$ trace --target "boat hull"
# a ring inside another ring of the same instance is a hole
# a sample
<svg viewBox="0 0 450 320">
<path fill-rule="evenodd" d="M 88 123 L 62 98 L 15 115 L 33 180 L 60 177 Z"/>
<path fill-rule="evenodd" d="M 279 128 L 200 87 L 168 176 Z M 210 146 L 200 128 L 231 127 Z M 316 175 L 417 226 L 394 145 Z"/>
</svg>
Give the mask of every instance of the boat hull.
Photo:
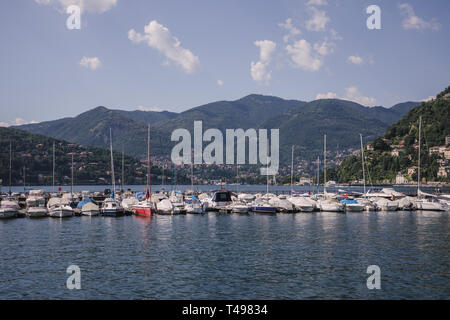
<svg viewBox="0 0 450 320">
<path fill-rule="evenodd" d="M 101 211 L 101 215 L 106 216 L 113 217 L 117 217 L 125 215 L 123 210 L 107 209 L 102 209 Z"/>
<path fill-rule="evenodd" d="M 46 209 L 28 209 L 26 213 L 26 215 L 30 218 L 36 218 L 47 217 L 48 215 L 48 210 Z"/>
<path fill-rule="evenodd" d="M 17 210 L 9 209 L 0 209 L 0 219 L 6 219 L 13 218 L 17 216 L 18 212 Z"/>
<path fill-rule="evenodd" d="M 136 215 L 143 216 L 151 216 L 152 214 L 152 209 L 149 207 L 135 207 L 133 208 Z"/>
<path fill-rule="evenodd" d="M 51 217 L 57 218 L 72 217 L 73 215 L 73 211 L 61 209 L 56 209 L 58 210 L 50 210 L 48 214 Z"/>
<path fill-rule="evenodd" d="M 101 213 L 100 212 L 99 210 L 86 210 L 88 211 L 83 211 L 80 213 L 84 216 L 97 216 Z"/>
<path fill-rule="evenodd" d="M 269 214 L 275 214 L 277 213 L 277 209 L 273 207 L 261 207 L 255 206 L 257 207 L 252 207 L 252 212 L 256 213 Z"/>
</svg>

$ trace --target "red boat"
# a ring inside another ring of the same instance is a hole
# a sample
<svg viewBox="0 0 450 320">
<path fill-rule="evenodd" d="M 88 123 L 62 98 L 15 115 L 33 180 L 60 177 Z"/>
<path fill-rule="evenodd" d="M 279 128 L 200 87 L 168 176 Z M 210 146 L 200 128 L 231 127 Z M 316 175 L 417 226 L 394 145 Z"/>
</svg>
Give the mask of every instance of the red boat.
<svg viewBox="0 0 450 320">
<path fill-rule="evenodd" d="M 151 204 L 152 203 L 144 203 L 140 204 L 133 206 L 133 211 L 134 211 L 136 215 L 145 216 L 150 216 L 152 215 L 153 207 Z"/>
</svg>

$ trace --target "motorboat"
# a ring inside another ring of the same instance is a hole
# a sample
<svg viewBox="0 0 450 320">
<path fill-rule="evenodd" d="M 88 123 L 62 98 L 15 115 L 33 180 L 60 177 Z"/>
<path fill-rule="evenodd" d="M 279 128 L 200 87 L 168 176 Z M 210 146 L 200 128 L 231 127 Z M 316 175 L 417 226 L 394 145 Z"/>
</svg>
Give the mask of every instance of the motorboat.
<svg viewBox="0 0 450 320">
<path fill-rule="evenodd" d="M 340 201 L 340 202 L 345 205 L 345 210 L 348 212 L 360 212 L 364 211 L 365 207 L 365 205 L 361 203 L 360 203 L 356 200 L 348 199 L 344 199 Z"/>
<path fill-rule="evenodd" d="M 185 205 L 186 214 L 187 213 L 192 214 L 196 214 L 203 213 L 203 209 L 201 201 L 196 197 L 197 196 L 192 195 L 191 199 L 186 200 Z"/>
<path fill-rule="evenodd" d="M 313 199 L 301 196 L 293 196 L 287 199 L 294 205 L 296 209 L 302 212 L 310 212 L 314 211 L 316 206 L 316 202 Z"/>
<path fill-rule="evenodd" d="M 260 197 L 260 198 L 255 199 L 251 207 L 251 211 L 255 213 L 274 214 L 278 213 L 277 212 L 277 208 L 269 203 L 269 199 L 268 199 L 264 197 Z"/>
<path fill-rule="evenodd" d="M 13 218 L 17 216 L 20 209 L 20 207 L 18 201 L 11 199 L 7 200 L 3 200 L 1 201 L 0 210 L 0 219 L 2 219 Z"/>
<path fill-rule="evenodd" d="M 399 206 L 399 202 L 398 201 L 394 201 L 384 198 L 375 198 L 374 201 L 380 209 L 382 211 L 395 211 L 397 210 Z"/>
<path fill-rule="evenodd" d="M 81 208 L 81 214 L 85 216 L 97 216 L 100 214 L 100 210 L 99 206 L 92 201 L 91 201 L 83 204 Z"/>
<path fill-rule="evenodd" d="M 321 211 L 330 212 L 344 212 L 345 210 L 345 205 L 336 200 L 332 199 L 323 199 L 318 201 L 318 205 Z"/>
<path fill-rule="evenodd" d="M 50 198 L 47 204 L 48 211 L 48 215 L 51 217 L 61 218 L 66 217 L 71 217 L 74 215 L 74 211 L 72 207 L 70 206 L 70 202 L 68 198 L 64 198 L 54 197 L 55 198 Z"/>
<path fill-rule="evenodd" d="M 125 215 L 124 214 L 124 210 L 120 202 L 112 197 L 108 198 L 106 198 L 103 202 L 102 206 L 100 210 L 101 215 L 106 216 L 116 217 Z"/>
<path fill-rule="evenodd" d="M 228 206 L 227 210 L 231 212 L 232 213 L 248 213 L 249 209 L 249 207 L 244 201 L 236 200 L 235 200 Z"/>
</svg>

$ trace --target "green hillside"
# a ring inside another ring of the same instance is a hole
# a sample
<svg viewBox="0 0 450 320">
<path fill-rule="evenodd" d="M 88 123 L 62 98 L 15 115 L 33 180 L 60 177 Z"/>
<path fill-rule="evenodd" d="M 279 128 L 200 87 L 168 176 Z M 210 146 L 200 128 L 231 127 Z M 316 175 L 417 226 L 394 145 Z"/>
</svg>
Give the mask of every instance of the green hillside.
<svg viewBox="0 0 450 320">
<path fill-rule="evenodd" d="M 408 175 L 408 168 L 418 165 L 419 116 L 422 116 L 421 175 L 425 181 L 450 181 L 447 177 L 438 177 L 439 167 L 448 167 L 448 160 L 441 154 L 430 154 L 430 147 L 445 145 L 445 137 L 450 135 L 450 99 L 443 96 L 450 93 L 450 87 L 438 95 L 436 99 L 426 102 L 411 110 L 401 119 L 387 129 L 384 137 L 375 139 L 371 144 L 374 150 L 366 151 L 367 164 L 373 182 L 387 182 L 394 181 L 399 172 L 411 181 L 416 181 L 418 175 L 411 171 Z M 361 179 L 362 173 L 361 157 L 351 156 L 342 163 L 338 171 L 338 178 L 340 182 L 347 182 Z"/>
<path fill-rule="evenodd" d="M 12 185 L 23 185 L 23 171 L 25 166 L 25 185 L 52 185 L 52 162 L 53 144 L 55 141 L 55 175 L 56 185 L 69 185 L 71 181 L 71 154 L 74 153 L 74 184 L 110 184 L 110 150 L 85 146 L 26 132 L 18 129 L 0 127 L 0 178 L 4 187 L 9 185 L 10 142 L 12 147 Z M 124 159 L 125 184 L 140 184 L 146 182 L 146 165 L 128 155 Z M 122 154 L 114 151 L 114 159 L 116 175 L 116 183 L 119 184 L 121 176 L 122 160 Z M 152 181 L 159 183 L 157 177 L 162 171 L 158 168 L 152 165 Z M 186 182 L 186 178 L 180 175 L 179 180 Z"/>
</svg>

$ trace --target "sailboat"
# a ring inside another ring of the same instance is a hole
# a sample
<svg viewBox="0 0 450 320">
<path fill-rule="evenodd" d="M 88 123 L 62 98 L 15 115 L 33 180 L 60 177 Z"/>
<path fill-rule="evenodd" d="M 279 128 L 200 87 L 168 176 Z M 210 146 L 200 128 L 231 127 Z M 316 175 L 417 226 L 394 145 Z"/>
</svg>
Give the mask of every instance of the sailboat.
<svg viewBox="0 0 450 320">
<path fill-rule="evenodd" d="M 328 195 L 326 189 L 326 137 L 326 133 L 324 136 L 324 199 L 318 201 L 318 205 L 321 211 L 334 212 L 344 212 L 344 204 L 343 204 L 336 200 L 330 199 L 328 199 Z"/>
<path fill-rule="evenodd" d="M 147 186 L 146 190 L 145 199 L 132 207 L 136 215 L 149 217 L 150 216 L 151 216 L 154 209 L 153 205 L 151 201 L 151 173 L 150 150 L 150 126 L 148 126 L 148 140 L 147 157 L 148 169 Z"/>
<path fill-rule="evenodd" d="M 417 199 L 414 203 L 414 207 L 418 210 L 437 211 L 446 211 L 448 208 L 447 204 L 438 200 L 434 195 L 425 193 L 420 190 L 420 183 L 421 175 L 420 177 L 421 169 L 421 135 L 422 115 L 419 118 L 419 135 L 418 158 L 418 169 L 417 192 Z"/>
<path fill-rule="evenodd" d="M 9 172 L 9 199 L 6 199 L 1 201 L 0 212 L 0 219 L 12 218 L 17 216 L 18 213 L 20 208 L 19 204 L 16 200 L 11 197 L 11 190 L 12 180 L 11 182 L 12 176 L 11 174 L 12 170 L 12 143 L 10 140 L 10 151 Z"/>
<path fill-rule="evenodd" d="M 277 208 L 271 204 L 269 202 L 272 197 L 272 196 L 269 192 L 269 169 L 268 171 L 269 164 L 268 155 L 268 151 L 267 149 L 266 160 L 267 165 L 266 178 L 266 194 L 256 199 L 251 207 L 251 211 L 255 213 L 274 214 L 278 213 L 277 212 Z M 269 145 L 269 143 L 267 140 L 267 145 Z"/>
<path fill-rule="evenodd" d="M 115 217 L 124 215 L 124 210 L 121 204 L 115 197 L 115 187 L 114 164 L 113 158 L 112 141 L 112 131 L 110 127 L 110 154 L 111 158 L 112 192 L 110 196 L 110 197 L 105 199 L 102 205 L 101 212 L 102 215 L 107 216 L 111 216 Z"/>
</svg>

